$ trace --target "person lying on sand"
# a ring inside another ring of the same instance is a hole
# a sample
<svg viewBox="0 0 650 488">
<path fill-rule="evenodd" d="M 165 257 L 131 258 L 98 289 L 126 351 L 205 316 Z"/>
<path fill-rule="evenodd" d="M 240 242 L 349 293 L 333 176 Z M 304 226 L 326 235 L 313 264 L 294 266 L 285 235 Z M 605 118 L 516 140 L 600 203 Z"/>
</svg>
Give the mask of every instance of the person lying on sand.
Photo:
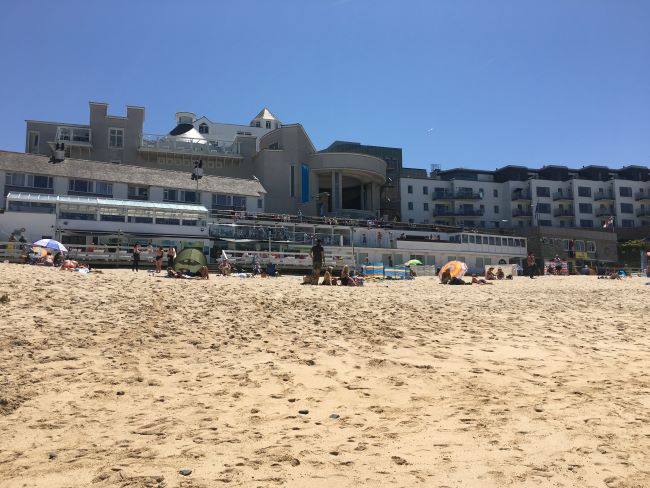
<svg viewBox="0 0 650 488">
<path fill-rule="evenodd" d="M 476 274 L 473 274 L 471 284 L 484 285 L 493 285 L 493 283 L 489 283 L 484 279 L 479 279 Z"/>
</svg>

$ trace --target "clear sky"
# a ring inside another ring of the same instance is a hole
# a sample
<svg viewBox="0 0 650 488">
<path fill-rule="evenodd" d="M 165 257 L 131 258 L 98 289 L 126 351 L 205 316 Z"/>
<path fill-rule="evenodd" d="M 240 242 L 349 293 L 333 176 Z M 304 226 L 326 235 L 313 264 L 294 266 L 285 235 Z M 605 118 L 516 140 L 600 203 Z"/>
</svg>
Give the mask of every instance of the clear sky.
<svg viewBox="0 0 650 488">
<path fill-rule="evenodd" d="M 191 111 L 215 121 L 247 124 L 265 105 L 284 123 L 301 122 L 319 150 L 337 139 L 404 148 L 404 166 L 428 168 L 432 162 L 449 168 L 461 166 L 488 169 L 512 163 L 536 167 L 545 164 L 586 165 L 650 164 L 650 0 L 343 0 L 151 1 L 23 0 L 0 3 L 0 149 L 24 151 L 25 119 L 88 123 L 88 100 L 108 102 L 110 114 L 125 115 L 125 105 L 145 106 L 145 132 L 165 133 L 173 128 L 176 111 Z"/>
</svg>

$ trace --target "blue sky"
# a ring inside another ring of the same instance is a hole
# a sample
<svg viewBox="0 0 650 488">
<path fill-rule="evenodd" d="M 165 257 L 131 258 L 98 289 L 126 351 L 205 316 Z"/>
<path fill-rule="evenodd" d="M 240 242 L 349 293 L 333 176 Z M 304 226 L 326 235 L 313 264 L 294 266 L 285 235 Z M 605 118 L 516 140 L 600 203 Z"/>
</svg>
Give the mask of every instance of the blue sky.
<svg viewBox="0 0 650 488">
<path fill-rule="evenodd" d="M 302 123 L 318 149 L 337 139 L 404 148 L 404 166 L 428 168 L 432 162 L 449 168 L 461 166 L 488 169 L 507 164 L 564 164 L 577 167 L 587 164 L 650 164 L 650 1 L 644 0 L 452 0 L 375 0 L 121 1 L 38 1 L 3 2 L 0 8 L 0 108 L 0 149 L 24 151 L 25 119 L 88 123 L 88 100 L 109 102 L 109 113 L 124 114 L 126 104 L 146 107 L 145 131 L 164 134 L 173 127 L 175 111 L 192 111 L 218 122 L 247 123 L 265 105 L 285 123 Z"/>
</svg>

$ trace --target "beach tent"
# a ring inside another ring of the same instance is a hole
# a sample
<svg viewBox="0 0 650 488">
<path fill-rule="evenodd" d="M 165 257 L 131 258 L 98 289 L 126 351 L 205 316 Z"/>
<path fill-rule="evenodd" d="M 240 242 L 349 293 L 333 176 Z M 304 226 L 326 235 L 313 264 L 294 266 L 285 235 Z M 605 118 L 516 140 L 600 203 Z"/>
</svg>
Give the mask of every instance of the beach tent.
<svg viewBox="0 0 650 488">
<path fill-rule="evenodd" d="M 184 248 L 177 256 L 174 262 L 174 270 L 176 271 L 187 270 L 195 274 L 201 266 L 207 266 L 207 260 L 204 254 L 200 250 L 193 248 Z"/>
</svg>

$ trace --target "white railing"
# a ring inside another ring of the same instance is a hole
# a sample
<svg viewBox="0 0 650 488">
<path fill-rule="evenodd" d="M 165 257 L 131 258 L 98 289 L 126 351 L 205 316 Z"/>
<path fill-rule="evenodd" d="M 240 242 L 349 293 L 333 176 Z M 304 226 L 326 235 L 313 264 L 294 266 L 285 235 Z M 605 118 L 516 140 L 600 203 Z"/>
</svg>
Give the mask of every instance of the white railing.
<svg viewBox="0 0 650 488">
<path fill-rule="evenodd" d="M 188 154 L 207 155 L 240 155 L 240 150 L 239 143 L 232 141 L 224 141 L 211 139 L 193 138 L 178 136 L 147 134 L 142 134 L 140 142 L 140 150 L 159 152 L 167 152 Z"/>
</svg>

